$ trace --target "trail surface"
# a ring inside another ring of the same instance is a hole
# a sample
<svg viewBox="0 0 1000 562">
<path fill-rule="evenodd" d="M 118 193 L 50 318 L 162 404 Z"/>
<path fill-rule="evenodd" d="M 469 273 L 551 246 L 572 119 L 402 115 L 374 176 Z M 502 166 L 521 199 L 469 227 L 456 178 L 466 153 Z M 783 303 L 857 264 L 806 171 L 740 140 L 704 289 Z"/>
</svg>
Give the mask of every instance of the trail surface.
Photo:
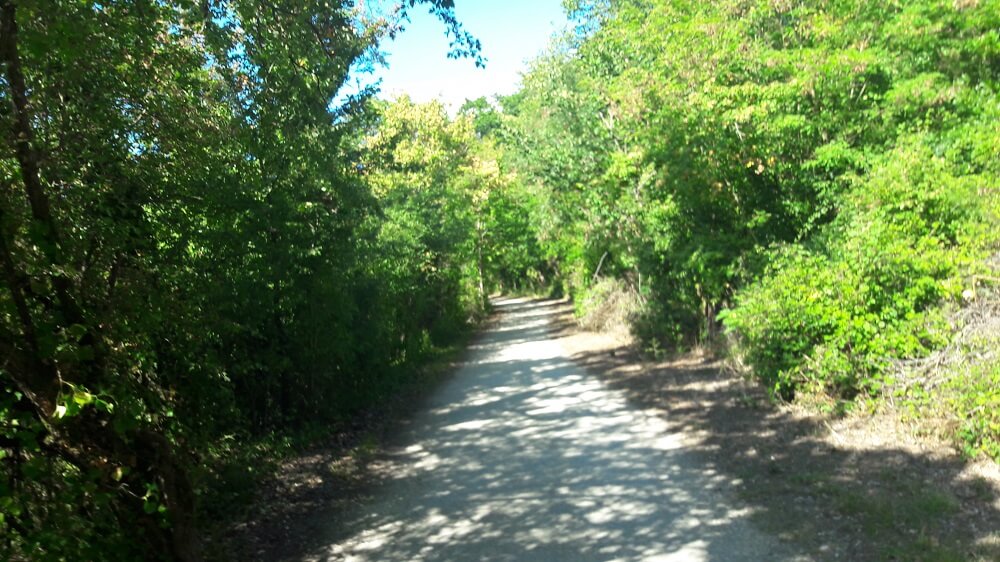
<svg viewBox="0 0 1000 562">
<path fill-rule="evenodd" d="M 733 499 L 731 478 L 709 471 L 683 444 L 683 436 L 669 431 L 663 421 L 631 404 L 621 392 L 608 387 L 572 361 L 551 330 L 555 303 L 510 299 L 497 301 L 500 320 L 482 335 L 455 376 L 441 388 L 397 438 L 387 461 L 391 479 L 344 521 L 340 521 L 327 546 L 307 560 L 386 561 L 461 561 L 465 560 L 538 561 L 633 560 L 668 561 L 799 560 L 792 547 L 756 529 L 746 520 L 749 511 Z"/>
</svg>

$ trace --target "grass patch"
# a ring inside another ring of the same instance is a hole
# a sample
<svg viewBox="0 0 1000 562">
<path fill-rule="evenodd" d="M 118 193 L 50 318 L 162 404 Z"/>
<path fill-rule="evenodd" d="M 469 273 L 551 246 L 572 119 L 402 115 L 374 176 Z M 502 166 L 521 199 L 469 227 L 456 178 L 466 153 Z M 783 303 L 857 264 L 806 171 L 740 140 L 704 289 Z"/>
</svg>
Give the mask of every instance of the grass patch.
<svg viewBox="0 0 1000 562">
<path fill-rule="evenodd" d="M 959 510 L 959 501 L 949 494 L 927 487 L 924 483 L 902 478 L 887 472 L 881 479 L 868 483 L 868 489 L 862 489 L 856 484 L 833 484 L 823 487 L 823 491 L 838 512 L 860 523 L 863 531 L 877 545 L 879 558 L 889 560 L 912 560 L 939 561 L 964 560 L 958 539 L 942 539 L 948 533 L 943 527 L 948 517 Z"/>
<path fill-rule="evenodd" d="M 823 534 L 838 528 L 849 536 L 858 533 L 866 538 L 865 560 L 957 561 L 970 559 L 968 539 L 948 524 L 962 506 L 956 497 L 905 473 L 905 466 L 896 471 L 887 470 L 879 474 L 867 474 L 865 478 L 856 476 L 845 477 L 841 470 L 817 465 L 794 472 L 774 474 L 768 478 L 749 470 L 741 475 L 754 485 L 743 490 L 742 497 L 751 503 L 778 502 L 793 506 L 806 499 L 824 506 L 824 517 L 820 521 L 811 515 L 805 518 L 799 509 L 771 509 L 758 512 L 755 517 L 768 530 L 786 539 L 818 548 L 817 555 L 823 554 L 822 543 L 834 540 L 838 534 Z"/>
</svg>

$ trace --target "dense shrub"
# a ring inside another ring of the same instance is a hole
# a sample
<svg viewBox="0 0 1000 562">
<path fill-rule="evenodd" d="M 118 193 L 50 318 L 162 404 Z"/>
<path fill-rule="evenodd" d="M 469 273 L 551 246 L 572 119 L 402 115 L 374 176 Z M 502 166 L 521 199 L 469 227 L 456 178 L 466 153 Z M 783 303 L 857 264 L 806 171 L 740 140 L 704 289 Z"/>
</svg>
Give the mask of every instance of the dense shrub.
<svg viewBox="0 0 1000 562">
<path fill-rule="evenodd" d="M 511 140 L 507 159 L 536 190 L 548 221 L 540 225 L 543 249 L 556 259 L 571 294 L 586 298 L 589 278 L 602 255 L 612 255 L 603 272 L 628 284 L 646 305 L 636 316 L 635 331 L 653 349 L 690 347 L 728 330 L 757 376 L 787 398 L 803 387 L 844 398 L 882 390 L 892 361 L 924 356 L 950 339 L 941 305 L 954 301 L 997 244 L 1000 45 L 1000 5 L 994 0 L 955 2 L 935 0 L 889 3 L 868 0 L 792 2 L 726 0 L 712 3 L 621 1 L 569 3 L 578 25 L 526 75 L 523 89 L 504 103 Z"/>
<path fill-rule="evenodd" d="M 365 103 L 368 95 L 337 97 L 351 70 L 375 55 L 378 40 L 399 30 L 399 21 L 364 19 L 353 3 L 280 0 L 266 5 L 235 0 L 139 2 L 1 2 L 0 16 L 0 355 L 0 558 L 18 560 L 198 560 L 198 532 L 220 512 L 210 499 L 244 494 L 260 456 L 236 450 L 337 422 L 382 397 L 426 350 L 455 338 L 483 306 L 474 257 L 483 234 L 474 225 L 477 212 L 463 165 L 471 159 L 471 126 L 429 109 L 420 133 L 450 142 L 428 146 L 419 160 L 390 147 L 386 159 L 368 168 L 378 132 L 393 132 L 392 110 Z M 478 45 L 456 23 L 451 2 L 428 0 L 404 5 L 394 18 L 422 3 L 447 25 L 457 54 L 475 54 Z M 400 160 L 411 176 L 393 176 Z"/>
<path fill-rule="evenodd" d="M 757 374 L 788 396 L 796 386 L 807 386 L 849 398 L 859 391 L 879 391 L 888 364 L 894 359 L 923 356 L 948 340 L 948 328 L 936 306 L 944 300 L 958 297 L 975 265 L 987 255 L 991 240 L 975 234 L 991 212 L 988 201 L 980 196 L 979 176 L 955 176 L 955 167 L 933 153 L 924 139 L 916 139 L 890 153 L 848 195 L 840 216 L 807 244 L 791 246 L 774 252 L 771 263 L 759 280 L 740 292 L 736 307 L 724 317 L 728 327 L 742 335 L 741 344 Z"/>
</svg>

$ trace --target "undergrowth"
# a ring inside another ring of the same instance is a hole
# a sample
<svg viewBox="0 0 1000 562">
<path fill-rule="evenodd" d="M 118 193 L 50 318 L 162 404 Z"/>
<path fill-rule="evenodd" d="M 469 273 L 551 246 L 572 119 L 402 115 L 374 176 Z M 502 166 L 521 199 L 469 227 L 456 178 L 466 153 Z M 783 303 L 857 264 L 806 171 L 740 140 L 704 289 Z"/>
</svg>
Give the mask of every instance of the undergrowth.
<svg viewBox="0 0 1000 562">
<path fill-rule="evenodd" d="M 225 548 L 223 535 L 232 524 L 247 517 L 254 504 L 257 489 L 275 475 L 283 462 L 305 452 L 319 448 L 342 448 L 345 455 L 366 455 L 376 445 L 373 441 L 374 426 L 390 422 L 397 415 L 406 397 L 417 395 L 432 386 L 450 371 L 452 364 L 464 350 L 475 330 L 469 329 L 451 345 L 427 347 L 418 357 L 396 367 L 396 373 L 378 393 L 365 403 L 359 403 L 354 411 L 348 412 L 338 421 L 305 425 L 294 431 L 272 432 L 264 435 L 240 434 L 227 435 L 217 441 L 202 458 L 201 468 L 193 475 L 198 483 L 199 513 L 204 527 L 209 530 L 210 548 Z"/>
<path fill-rule="evenodd" d="M 894 367 L 894 385 L 884 394 L 887 403 L 922 431 L 950 440 L 968 457 L 985 456 L 1000 462 L 1000 300 L 996 291 L 975 295 L 975 300 L 950 315 L 955 331 L 949 345 L 925 358 L 898 362 Z"/>
<path fill-rule="evenodd" d="M 631 322 L 641 306 L 639 296 L 622 280 L 611 278 L 600 278 L 589 287 L 581 291 L 574 302 L 575 313 L 580 323 L 584 328 L 605 333 L 628 333 Z"/>
</svg>

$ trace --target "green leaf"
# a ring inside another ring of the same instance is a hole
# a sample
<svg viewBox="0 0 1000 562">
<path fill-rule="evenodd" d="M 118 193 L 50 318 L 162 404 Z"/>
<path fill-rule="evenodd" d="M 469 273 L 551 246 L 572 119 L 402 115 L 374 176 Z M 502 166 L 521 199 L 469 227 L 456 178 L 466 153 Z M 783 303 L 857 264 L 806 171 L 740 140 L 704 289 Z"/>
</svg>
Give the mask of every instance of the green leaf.
<svg viewBox="0 0 1000 562">
<path fill-rule="evenodd" d="M 73 396 L 73 401 L 81 407 L 91 403 L 95 400 L 95 396 L 87 391 L 74 391 Z"/>
<path fill-rule="evenodd" d="M 73 324 L 66 329 L 66 333 L 68 337 L 74 340 L 79 341 L 88 331 L 87 327 L 81 324 Z"/>
</svg>

